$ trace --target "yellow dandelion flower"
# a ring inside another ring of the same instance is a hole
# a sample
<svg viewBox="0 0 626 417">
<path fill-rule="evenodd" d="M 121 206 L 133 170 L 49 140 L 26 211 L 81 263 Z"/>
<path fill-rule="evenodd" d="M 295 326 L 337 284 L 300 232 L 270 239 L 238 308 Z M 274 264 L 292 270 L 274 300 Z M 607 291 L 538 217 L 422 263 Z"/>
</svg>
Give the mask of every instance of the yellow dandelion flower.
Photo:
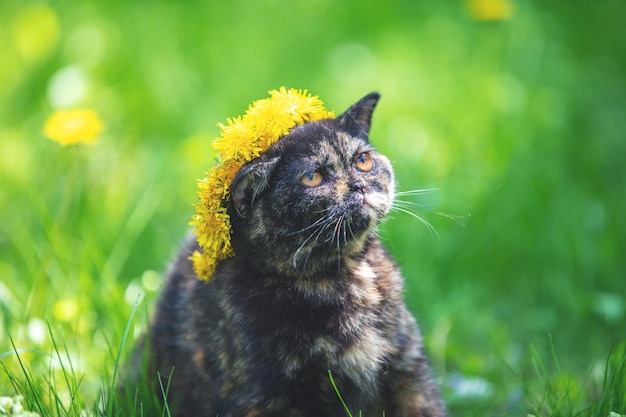
<svg viewBox="0 0 626 417">
<path fill-rule="evenodd" d="M 226 158 L 241 160 L 250 160 L 260 155 L 262 149 L 254 142 L 255 134 L 251 129 L 255 126 L 250 126 L 239 117 L 227 120 L 227 125 L 219 124 L 218 125 L 222 131 L 222 135 L 213 142 L 213 147 Z"/>
<path fill-rule="evenodd" d="M 70 110 L 60 110 L 53 113 L 46 121 L 44 128 L 44 134 L 50 139 L 59 143 L 64 146 L 82 143 L 97 143 L 99 134 L 104 130 L 104 124 L 100 119 L 95 111 L 83 109 L 72 109 Z"/>
<path fill-rule="evenodd" d="M 270 97 L 253 103 L 243 116 L 227 119 L 227 124 L 218 124 L 222 134 L 213 141 L 213 147 L 220 155 L 220 163 L 211 168 L 207 173 L 207 177 L 199 181 L 198 201 L 195 205 L 196 211 L 190 222 L 202 250 L 194 252 L 189 258 L 193 263 L 194 269 L 199 278 L 208 282 L 213 274 L 218 262 L 234 255 L 230 239 L 231 232 L 230 219 L 226 209 L 230 196 L 230 184 L 239 169 L 247 162 L 253 160 L 296 126 L 308 122 L 334 117 L 333 113 L 326 110 L 321 100 L 316 96 L 312 96 L 305 90 L 287 89 L 281 86 L 280 90 L 269 91 Z"/>
<path fill-rule="evenodd" d="M 194 251 L 190 258 L 193 263 L 196 274 L 204 280 L 208 282 L 208 278 L 202 278 L 205 277 L 211 277 L 215 270 L 218 261 L 216 259 L 205 256 L 202 252 Z"/>
</svg>

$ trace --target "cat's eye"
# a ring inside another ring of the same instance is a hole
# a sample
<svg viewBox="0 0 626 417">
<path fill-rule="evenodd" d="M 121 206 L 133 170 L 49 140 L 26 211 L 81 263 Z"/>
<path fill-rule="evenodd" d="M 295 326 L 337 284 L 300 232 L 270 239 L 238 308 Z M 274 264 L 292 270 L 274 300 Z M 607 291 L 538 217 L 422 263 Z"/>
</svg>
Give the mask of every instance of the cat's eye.
<svg viewBox="0 0 626 417">
<path fill-rule="evenodd" d="M 315 187 L 320 185 L 324 182 L 324 178 L 322 174 L 318 171 L 314 171 L 306 174 L 300 178 L 300 181 L 305 185 L 309 187 Z"/>
<path fill-rule="evenodd" d="M 374 166 L 374 162 L 370 154 L 366 152 L 365 152 L 358 155 L 355 162 L 355 165 L 358 170 L 364 172 L 368 172 L 372 170 Z"/>
</svg>

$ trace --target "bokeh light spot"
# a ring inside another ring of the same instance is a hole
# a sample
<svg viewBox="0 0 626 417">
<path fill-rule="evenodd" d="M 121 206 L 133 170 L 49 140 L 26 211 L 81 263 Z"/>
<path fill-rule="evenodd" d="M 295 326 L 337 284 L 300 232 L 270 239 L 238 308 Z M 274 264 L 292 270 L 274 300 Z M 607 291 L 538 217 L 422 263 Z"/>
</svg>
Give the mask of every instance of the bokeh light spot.
<svg viewBox="0 0 626 417">
<path fill-rule="evenodd" d="M 48 88 L 48 97 L 53 107 L 57 108 L 74 106 L 83 99 L 87 91 L 88 85 L 84 71 L 80 67 L 72 66 L 68 66 L 61 69 L 54 74 L 51 79 Z"/>
<path fill-rule="evenodd" d="M 43 4 L 37 4 L 24 9 L 19 13 L 13 21 L 11 27 L 11 32 L 14 43 L 22 57 L 28 61 L 36 61 L 46 56 L 54 49 L 58 42 L 60 32 L 58 20 L 54 10 Z"/>
</svg>

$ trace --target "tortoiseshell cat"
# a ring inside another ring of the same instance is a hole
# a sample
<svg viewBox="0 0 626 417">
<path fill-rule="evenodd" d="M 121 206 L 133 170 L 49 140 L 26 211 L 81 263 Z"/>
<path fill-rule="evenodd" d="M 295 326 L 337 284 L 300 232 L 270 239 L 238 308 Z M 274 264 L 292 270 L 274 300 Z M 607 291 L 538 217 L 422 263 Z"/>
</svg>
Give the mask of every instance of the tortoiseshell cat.
<svg viewBox="0 0 626 417">
<path fill-rule="evenodd" d="M 377 226 L 391 209 L 394 193 L 394 177 L 389 160 L 374 149 L 368 138 L 372 113 L 380 97 L 376 92 L 363 98 L 339 117 L 297 126 L 260 156 L 243 166 L 232 182 L 230 208 L 234 257 L 220 262 L 209 285 L 198 279 L 188 258 L 197 247 L 194 239 L 179 255 L 170 272 L 149 333 L 149 342 L 137 354 L 148 352 L 146 377 L 152 380 L 156 393 L 161 393 L 157 372 L 168 395 L 167 404 L 175 416 L 264 417 L 346 416 L 346 411 L 330 381 L 329 370 L 348 409 L 366 416 L 446 416 L 446 411 L 425 357 L 419 329 L 402 298 L 402 278 L 395 263 L 383 249 L 376 234 Z M 132 388 L 141 382 L 131 379 L 125 385 Z"/>
</svg>

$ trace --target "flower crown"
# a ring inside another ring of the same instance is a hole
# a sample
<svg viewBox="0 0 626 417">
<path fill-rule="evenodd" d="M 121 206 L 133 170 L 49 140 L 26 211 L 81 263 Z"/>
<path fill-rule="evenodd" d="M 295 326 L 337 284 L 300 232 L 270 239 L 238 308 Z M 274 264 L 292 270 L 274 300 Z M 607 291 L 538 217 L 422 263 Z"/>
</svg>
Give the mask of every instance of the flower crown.
<svg viewBox="0 0 626 417">
<path fill-rule="evenodd" d="M 206 173 L 207 177 L 199 181 L 198 201 L 195 205 L 196 212 L 191 221 L 199 245 L 203 251 L 196 250 L 190 257 L 195 271 L 200 279 L 207 282 L 211 279 L 218 262 L 233 256 L 234 252 L 231 243 L 231 226 L 227 208 L 230 197 L 230 185 L 238 170 L 246 163 L 258 157 L 272 145 L 296 126 L 309 122 L 334 117 L 333 112 L 327 111 L 319 97 L 310 95 L 306 90 L 287 89 L 283 86 L 278 90 L 269 91 L 270 98 L 255 101 L 247 110 L 243 117 L 229 118 L 226 125 L 218 123 L 222 134 L 214 140 L 212 145 L 219 155 L 219 162 Z"/>
</svg>

